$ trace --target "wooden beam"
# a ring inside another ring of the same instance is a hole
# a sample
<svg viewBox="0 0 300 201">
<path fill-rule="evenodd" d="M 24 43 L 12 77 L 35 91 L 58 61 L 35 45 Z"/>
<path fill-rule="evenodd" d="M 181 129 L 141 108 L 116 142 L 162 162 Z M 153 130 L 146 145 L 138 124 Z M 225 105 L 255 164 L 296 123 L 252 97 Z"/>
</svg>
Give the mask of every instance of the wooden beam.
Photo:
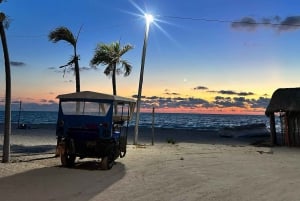
<svg viewBox="0 0 300 201">
<path fill-rule="evenodd" d="M 270 116 L 270 123 L 271 139 L 271 145 L 277 145 L 276 131 L 275 122 L 275 117 L 274 113 L 271 113 Z"/>
</svg>

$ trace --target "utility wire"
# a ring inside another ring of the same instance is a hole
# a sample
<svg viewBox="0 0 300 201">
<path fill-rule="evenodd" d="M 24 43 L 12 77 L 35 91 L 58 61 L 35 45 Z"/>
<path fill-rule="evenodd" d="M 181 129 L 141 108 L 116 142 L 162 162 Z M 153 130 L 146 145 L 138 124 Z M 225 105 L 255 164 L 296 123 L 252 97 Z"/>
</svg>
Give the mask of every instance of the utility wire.
<svg viewBox="0 0 300 201">
<path fill-rule="evenodd" d="M 189 17 L 171 16 L 164 16 L 158 15 L 157 18 L 167 18 L 174 19 L 185 20 L 198 21 L 215 22 L 225 23 L 240 24 L 258 25 L 266 25 L 283 26 L 300 27 L 300 24 L 294 24 L 284 23 L 280 23 L 262 22 L 255 22 L 253 18 L 253 21 L 248 21 L 244 20 L 239 21 L 227 20 L 216 19 L 198 18 Z"/>
<path fill-rule="evenodd" d="M 154 17 L 158 19 L 161 18 L 165 18 L 183 20 L 197 21 L 214 22 L 222 23 L 241 24 L 256 25 L 275 26 L 279 26 L 296 27 L 300 27 L 300 24 L 299 24 L 293 23 L 295 24 L 287 23 L 281 23 L 261 22 L 256 22 L 254 19 L 250 18 L 249 19 L 245 18 L 239 21 L 228 20 L 216 19 L 203 18 L 185 17 L 177 16 L 161 15 L 157 15 Z M 10 37 L 25 38 L 41 38 L 48 37 L 48 35 L 44 35 L 40 34 L 42 35 L 9 35 Z M 126 26 L 129 24 L 118 24 L 116 25 L 110 25 L 106 27 L 103 28 L 105 29 L 109 29 L 117 27 Z"/>
</svg>

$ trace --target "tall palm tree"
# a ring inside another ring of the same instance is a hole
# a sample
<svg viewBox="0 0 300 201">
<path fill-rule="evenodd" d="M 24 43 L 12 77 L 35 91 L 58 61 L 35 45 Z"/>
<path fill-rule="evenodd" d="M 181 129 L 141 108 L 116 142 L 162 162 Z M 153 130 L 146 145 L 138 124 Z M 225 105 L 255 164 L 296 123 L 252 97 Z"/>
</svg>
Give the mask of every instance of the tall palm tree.
<svg viewBox="0 0 300 201">
<path fill-rule="evenodd" d="M 133 45 L 127 44 L 123 46 L 120 45 L 120 42 L 114 42 L 111 44 L 98 44 L 95 50 L 95 53 L 90 63 L 92 67 L 95 67 L 100 64 L 106 66 L 105 71 L 104 69 L 104 74 L 112 77 L 112 79 L 113 95 L 117 95 L 116 82 L 116 75 L 119 74 L 124 73 L 124 77 L 130 75 L 132 67 L 128 62 L 128 61 L 122 59 L 121 57 L 127 52 L 132 49 L 133 49 Z M 120 67 L 117 66 L 120 65 Z"/>
<path fill-rule="evenodd" d="M 79 64 L 78 59 L 79 61 L 79 57 L 77 54 L 77 41 L 79 36 L 80 30 L 79 31 L 76 37 L 73 34 L 68 28 L 62 26 L 60 27 L 59 27 L 50 32 L 48 36 L 49 40 L 55 43 L 62 40 L 67 42 L 73 46 L 74 54 L 70 61 L 65 65 L 61 66 L 60 67 L 60 68 L 65 67 L 72 67 L 74 63 L 74 70 L 76 82 L 76 92 L 80 92 L 80 79 L 79 68 Z"/>
<path fill-rule="evenodd" d="M 4 135 L 3 150 L 2 163 L 6 163 L 10 161 L 10 145 L 11 125 L 11 79 L 10 64 L 9 55 L 6 37 L 5 32 L 5 28 L 8 28 L 8 22 L 6 16 L 2 11 L 0 14 L 0 33 L 3 51 L 5 64 L 5 73 L 6 83 L 5 104 L 5 109 L 4 130 Z M 2 1 L 4 0 L 0 0 L 0 3 L 4 2 Z"/>
</svg>

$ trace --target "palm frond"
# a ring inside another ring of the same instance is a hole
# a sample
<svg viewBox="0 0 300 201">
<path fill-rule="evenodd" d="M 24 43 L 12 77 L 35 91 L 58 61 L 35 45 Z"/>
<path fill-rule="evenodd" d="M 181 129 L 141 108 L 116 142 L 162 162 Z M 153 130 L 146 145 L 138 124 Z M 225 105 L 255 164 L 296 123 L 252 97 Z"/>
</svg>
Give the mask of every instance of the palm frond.
<svg viewBox="0 0 300 201">
<path fill-rule="evenodd" d="M 124 45 L 120 51 L 120 56 L 124 55 L 125 53 L 134 48 L 133 47 L 133 46 L 129 44 L 126 44 L 125 47 Z"/>
<path fill-rule="evenodd" d="M 7 29 L 8 29 L 9 25 L 11 21 L 5 14 L 6 13 L 1 12 L 0 15 L 0 23 L 3 23 L 4 28 Z"/>
<path fill-rule="evenodd" d="M 91 58 L 90 64 L 92 67 L 96 67 L 98 65 L 103 64 L 101 65 L 106 65 L 110 64 L 111 58 L 110 54 L 111 50 L 109 46 L 105 44 L 98 44 L 95 50 L 95 53 L 92 59 Z"/>
<path fill-rule="evenodd" d="M 122 65 L 122 66 L 124 70 L 124 76 L 129 76 L 132 70 L 132 65 L 127 62 L 129 61 L 123 60 L 121 61 Z"/>
<path fill-rule="evenodd" d="M 106 76 L 112 76 L 113 72 L 113 65 L 109 65 L 105 68 L 104 73 Z"/>
<path fill-rule="evenodd" d="M 128 76 L 131 73 L 132 67 L 126 60 L 122 60 L 121 57 L 127 52 L 132 49 L 134 47 L 128 44 L 122 47 L 119 41 L 118 42 L 114 42 L 110 44 L 104 44 L 102 43 L 97 45 L 94 55 L 90 62 L 90 65 L 95 68 L 96 68 L 97 65 L 104 65 L 107 67 L 103 70 L 105 75 L 113 78 L 112 80 L 114 95 L 116 92 L 116 81 L 115 76 L 120 74 L 124 74 L 124 76 Z M 121 64 L 121 67 L 116 67 Z"/>
<path fill-rule="evenodd" d="M 67 28 L 62 26 L 63 27 L 59 27 L 54 30 L 50 32 L 48 36 L 49 40 L 55 43 L 59 41 L 63 40 L 69 43 L 74 47 L 76 47 L 77 40 L 75 38 L 72 32 Z"/>
<path fill-rule="evenodd" d="M 74 64 L 75 66 L 75 63 L 76 59 L 80 59 L 78 57 L 72 56 L 68 63 L 64 65 L 58 67 L 60 68 L 64 68 L 63 74 L 63 78 L 66 72 L 68 66 L 70 69 L 68 72 L 71 70 L 74 71 L 74 73 L 75 73 L 73 65 Z"/>
</svg>

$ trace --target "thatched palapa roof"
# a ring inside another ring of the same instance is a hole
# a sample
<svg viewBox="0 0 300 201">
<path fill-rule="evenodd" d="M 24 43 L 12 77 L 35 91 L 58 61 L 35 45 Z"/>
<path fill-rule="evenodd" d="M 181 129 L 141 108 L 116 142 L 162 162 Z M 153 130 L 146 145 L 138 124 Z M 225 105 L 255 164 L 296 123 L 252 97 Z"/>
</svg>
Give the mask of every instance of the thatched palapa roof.
<svg viewBox="0 0 300 201">
<path fill-rule="evenodd" d="M 278 88 L 273 94 L 269 104 L 267 107 L 265 112 L 268 117 L 271 113 L 278 112 L 299 112 L 300 114 L 300 88 Z"/>
</svg>

